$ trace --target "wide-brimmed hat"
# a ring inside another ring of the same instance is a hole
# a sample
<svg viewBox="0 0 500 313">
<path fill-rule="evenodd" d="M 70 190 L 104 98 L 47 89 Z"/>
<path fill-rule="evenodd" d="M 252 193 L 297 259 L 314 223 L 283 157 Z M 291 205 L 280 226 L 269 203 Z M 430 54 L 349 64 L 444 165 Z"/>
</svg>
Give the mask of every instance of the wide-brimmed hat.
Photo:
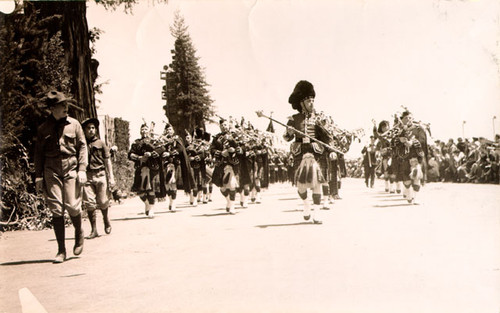
<svg viewBox="0 0 500 313">
<path fill-rule="evenodd" d="M 305 99 L 311 97 L 315 98 L 315 93 L 313 85 L 309 82 L 305 80 L 300 80 L 296 85 L 292 93 L 289 97 L 288 103 L 292 104 L 293 109 L 301 111 L 300 103 Z"/>
<path fill-rule="evenodd" d="M 67 102 L 73 104 L 74 102 L 73 98 L 67 97 L 64 93 L 54 90 L 52 90 L 47 93 L 46 98 L 46 104 L 49 108 L 59 103 L 63 102 Z"/>
<path fill-rule="evenodd" d="M 96 118 L 89 118 L 85 119 L 81 124 L 83 129 L 84 128 L 85 128 L 87 124 L 94 124 L 96 128 L 98 128 L 100 123 L 98 119 Z"/>
</svg>

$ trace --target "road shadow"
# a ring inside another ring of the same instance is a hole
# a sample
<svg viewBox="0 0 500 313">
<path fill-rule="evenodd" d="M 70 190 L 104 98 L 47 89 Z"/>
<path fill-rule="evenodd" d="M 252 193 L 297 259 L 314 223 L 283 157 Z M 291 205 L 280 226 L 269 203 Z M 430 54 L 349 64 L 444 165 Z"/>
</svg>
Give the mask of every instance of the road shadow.
<svg viewBox="0 0 500 313">
<path fill-rule="evenodd" d="M 73 237 L 65 237 L 65 241 L 74 241 L 75 238 Z M 50 239 L 48 239 L 49 242 L 58 241 L 54 238 Z M 87 236 L 85 236 L 85 239 L 87 239 Z M 85 233 L 84 235 L 86 235 Z"/>
<path fill-rule="evenodd" d="M 381 199 L 377 201 L 406 201 L 406 199 L 402 198 L 390 198 L 388 199 Z"/>
<path fill-rule="evenodd" d="M 196 215 L 192 215 L 192 217 L 215 217 L 219 216 L 236 215 L 237 213 L 238 212 L 232 213 L 224 212 L 222 213 L 206 214 Z"/>
<path fill-rule="evenodd" d="M 388 194 L 384 195 L 377 195 L 371 196 L 374 198 L 389 198 L 398 197 L 402 197 L 402 194 Z"/>
<path fill-rule="evenodd" d="M 277 224 L 272 224 L 258 225 L 254 226 L 260 228 L 275 227 L 292 226 L 309 225 L 323 225 L 321 224 L 316 224 L 311 221 L 309 222 L 305 222 L 306 221 L 302 222 L 295 223 Z"/>
<path fill-rule="evenodd" d="M 0 266 L 14 266 L 21 265 L 34 264 L 53 263 L 54 260 L 52 259 L 43 259 L 39 260 L 32 260 L 14 261 L 10 262 L 0 263 Z M 65 262 L 75 259 L 79 259 L 79 257 L 73 256 L 72 257 L 66 258 Z"/>
<path fill-rule="evenodd" d="M 249 208 L 247 207 L 235 206 L 235 210 L 241 210 L 239 209 L 245 210 Z M 213 209 L 213 211 L 226 211 L 226 208 L 219 208 L 217 209 Z"/>
<path fill-rule="evenodd" d="M 413 206 L 416 204 L 410 203 L 403 203 L 401 204 L 396 204 L 380 205 L 375 205 L 372 207 L 381 208 L 396 207 L 409 206 Z"/>
<path fill-rule="evenodd" d="M 59 276 L 63 278 L 68 278 L 80 276 L 87 275 L 84 273 L 76 273 L 78 274 L 74 274 Z"/>
<path fill-rule="evenodd" d="M 150 219 L 150 218 L 144 215 L 145 216 L 133 217 L 129 217 L 121 218 L 109 219 L 112 221 L 122 221 L 137 220 Z"/>
<path fill-rule="evenodd" d="M 282 198 L 277 200 L 281 200 L 284 201 L 293 200 L 299 200 L 299 198 L 295 197 L 293 198 Z"/>
<path fill-rule="evenodd" d="M 294 209 L 292 210 L 285 210 L 281 212 L 301 212 L 304 210 L 300 209 Z"/>
<path fill-rule="evenodd" d="M 179 212 L 176 210 L 166 210 L 164 211 L 155 211 L 154 214 L 166 214 Z"/>
</svg>

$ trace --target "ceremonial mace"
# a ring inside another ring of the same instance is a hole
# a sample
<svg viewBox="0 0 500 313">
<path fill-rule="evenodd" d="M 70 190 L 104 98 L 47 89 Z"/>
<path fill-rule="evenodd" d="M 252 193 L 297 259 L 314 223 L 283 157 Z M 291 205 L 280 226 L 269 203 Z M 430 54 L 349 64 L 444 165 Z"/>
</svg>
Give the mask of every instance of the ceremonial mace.
<svg viewBox="0 0 500 313">
<path fill-rule="evenodd" d="M 342 155 L 345 155 L 342 151 L 335 147 L 333 147 L 313 137 L 306 134 L 307 133 L 302 132 L 291 126 L 286 125 L 278 121 L 277 120 L 263 114 L 263 111 L 259 110 L 261 111 L 256 111 L 257 116 L 266 118 L 280 125 L 293 130 L 297 133 L 312 140 L 313 141 L 329 149 Z"/>
</svg>

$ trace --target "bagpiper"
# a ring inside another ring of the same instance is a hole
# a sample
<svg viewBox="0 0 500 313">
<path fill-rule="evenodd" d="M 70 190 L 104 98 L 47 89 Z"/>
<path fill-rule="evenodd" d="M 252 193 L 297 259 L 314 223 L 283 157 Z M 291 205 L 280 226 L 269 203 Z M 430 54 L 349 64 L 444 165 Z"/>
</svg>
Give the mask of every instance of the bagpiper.
<svg viewBox="0 0 500 313">
<path fill-rule="evenodd" d="M 213 183 L 220 188 L 222 194 L 226 199 L 226 211 L 231 214 L 235 213 L 234 203 L 236 195 L 236 191 L 239 187 L 239 158 L 237 154 L 237 149 L 240 149 L 236 140 L 231 132 L 230 133 L 229 122 L 225 119 L 220 119 L 219 124 L 221 132 L 219 133 L 213 138 L 210 150 L 215 160 L 215 165 L 212 177 Z"/>
<path fill-rule="evenodd" d="M 379 154 L 381 158 L 381 162 L 380 166 L 383 177 L 385 184 L 385 191 L 390 193 L 394 193 L 394 176 L 392 176 L 392 168 L 391 164 L 392 160 L 391 142 L 387 137 L 383 136 L 390 128 L 389 122 L 385 120 L 381 121 L 377 126 L 376 122 L 373 119 L 373 135 L 377 140 L 376 146 L 376 150 Z"/>
<path fill-rule="evenodd" d="M 165 126 L 164 132 L 159 141 L 162 147 L 161 158 L 163 171 L 162 180 L 162 184 L 164 191 L 164 195 L 168 197 L 169 201 L 169 211 L 175 211 L 176 207 L 177 190 L 180 189 L 189 194 L 195 187 L 193 172 L 191 168 L 188 155 L 180 137 L 176 135 L 171 124 L 167 123 Z"/>
<path fill-rule="evenodd" d="M 233 134 L 236 141 L 236 154 L 239 160 L 238 165 L 238 186 L 236 191 L 240 196 L 240 206 L 244 208 L 248 208 L 248 197 L 250 193 L 250 184 L 251 180 L 250 176 L 251 166 L 251 161 L 248 154 L 250 149 L 248 145 L 249 141 L 248 134 L 248 130 L 237 124 L 235 124 L 235 128 Z"/>
<path fill-rule="evenodd" d="M 294 156 L 294 179 L 298 193 L 304 204 L 303 215 L 305 220 L 311 219 L 311 207 L 307 195 L 308 188 L 312 190 L 313 210 L 312 218 L 314 223 L 321 224 L 318 214 L 321 204 L 321 189 L 324 184 L 329 184 L 325 177 L 326 167 L 321 167 L 319 163 L 324 153 L 329 153 L 324 146 L 310 139 L 313 138 L 324 143 L 329 143 L 331 140 L 328 133 L 320 124 L 316 122 L 315 116 L 314 105 L 315 93 L 313 85 L 307 81 L 303 80 L 298 82 L 289 98 L 289 102 L 294 110 L 299 112 L 289 118 L 287 131 L 284 135 L 285 140 L 290 141 L 295 138 L 295 140 L 291 145 L 291 151 Z M 307 137 L 295 131 L 295 129 L 308 135 Z"/>
<path fill-rule="evenodd" d="M 248 154 L 249 159 L 251 164 L 250 169 L 250 198 L 252 202 L 259 204 L 261 203 L 261 192 L 262 188 L 268 188 L 269 184 L 269 150 L 266 145 L 266 138 L 262 137 L 255 140 L 254 144 L 250 148 Z"/>
<path fill-rule="evenodd" d="M 131 147 L 128 154 L 128 158 L 134 162 L 135 172 L 134 182 L 131 191 L 136 192 L 145 205 L 145 214 L 150 218 L 154 218 L 154 207 L 156 200 L 156 196 L 161 194 L 160 171 L 161 173 L 161 161 L 159 151 L 161 148 L 158 143 L 153 137 L 153 135 L 146 123 L 141 125 L 140 132 L 141 138 L 135 140 Z"/>
<path fill-rule="evenodd" d="M 205 141 L 203 128 L 196 128 L 192 135 L 188 132 L 185 137 L 186 145 L 186 152 L 189 158 L 190 163 L 194 180 L 194 186 L 190 193 L 190 204 L 196 207 L 198 203 L 208 203 L 207 192 L 207 183 L 206 160 L 208 157 L 208 148 Z"/>
<path fill-rule="evenodd" d="M 421 186 L 425 180 L 425 174 L 427 158 L 427 138 L 425 130 L 418 123 L 414 123 L 410 112 L 406 109 L 398 120 L 400 131 L 399 135 L 395 139 L 395 143 L 398 158 L 400 162 L 396 175 L 397 179 L 399 179 L 403 182 L 404 188 L 403 196 L 407 199 L 409 203 L 418 204 L 416 198 Z"/>
</svg>

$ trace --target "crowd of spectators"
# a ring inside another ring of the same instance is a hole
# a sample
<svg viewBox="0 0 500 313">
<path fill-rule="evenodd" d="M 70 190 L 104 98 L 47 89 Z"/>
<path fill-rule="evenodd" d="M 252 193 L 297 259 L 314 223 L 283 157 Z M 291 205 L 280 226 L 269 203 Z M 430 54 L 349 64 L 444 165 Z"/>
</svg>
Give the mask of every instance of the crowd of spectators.
<svg viewBox="0 0 500 313">
<path fill-rule="evenodd" d="M 446 182 L 493 183 L 497 184 L 500 183 L 499 178 L 500 152 L 500 136 L 496 134 L 495 142 L 481 137 L 477 138 L 472 138 L 472 140 L 459 138 L 457 140 L 449 139 L 446 143 L 437 139 L 429 148 L 428 169 L 427 178 L 429 182 L 443 181 Z"/>
<path fill-rule="evenodd" d="M 429 145 L 427 180 L 429 182 L 447 182 L 470 183 L 489 183 L 500 184 L 499 172 L 500 162 L 500 135 L 496 135 L 494 141 L 481 137 L 474 137 L 470 140 L 461 138 L 454 139 L 450 139 L 446 142 L 438 140 Z M 363 177 L 363 167 L 362 158 L 346 161 L 347 177 Z M 377 176 L 381 176 L 381 172 L 377 170 Z"/>
</svg>

